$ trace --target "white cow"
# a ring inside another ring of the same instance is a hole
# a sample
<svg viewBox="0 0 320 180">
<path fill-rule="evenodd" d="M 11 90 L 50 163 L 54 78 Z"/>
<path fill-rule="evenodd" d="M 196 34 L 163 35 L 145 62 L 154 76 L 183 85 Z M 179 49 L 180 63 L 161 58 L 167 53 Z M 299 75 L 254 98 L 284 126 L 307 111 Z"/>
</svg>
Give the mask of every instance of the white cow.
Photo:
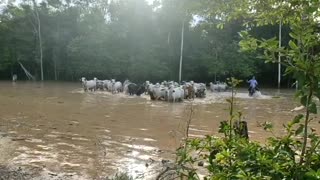
<svg viewBox="0 0 320 180">
<path fill-rule="evenodd" d="M 82 77 L 81 80 L 82 80 L 82 84 L 84 89 L 84 91 L 91 90 L 91 91 L 95 91 L 97 86 L 97 78 L 95 78 L 92 80 L 87 81 L 85 77 Z"/>
<path fill-rule="evenodd" d="M 148 93 L 151 92 L 156 85 L 155 85 L 151 83 L 147 86 L 146 90 Z"/>
<path fill-rule="evenodd" d="M 184 90 L 184 98 L 187 99 L 194 99 L 195 95 L 195 89 L 193 85 L 190 83 L 189 82 L 185 83 L 182 87 Z"/>
<path fill-rule="evenodd" d="M 125 80 L 123 84 L 123 92 L 126 94 L 130 93 L 129 92 L 128 85 L 132 83 L 128 80 Z"/>
<path fill-rule="evenodd" d="M 177 101 L 183 101 L 185 95 L 184 93 L 184 89 L 182 87 L 178 87 L 170 86 L 168 90 L 166 92 L 166 96 L 168 101 L 176 102 Z"/>
<path fill-rule="evenodd" d="M 210 83 L 210 89 L 213 93 L 213 91 L 218 91 L 218 92 L 222 91 L 226 91 L 228 87 L 229 86 L 225 83 L 221 83 L 219 82 L 215 84 L 211 82 Z"/>
<path fill-rule="evenodd" d="M 219 85 L 217 84 L 213 84 L 215 83 L 210 82 L 210 88 L 211 92 L 216 91 L 218 91 L 219 87 Z"/>
<path fill-rule="evenodd" d="M 149 94 L 149 86 L 153 84 L 149 82 L 151 81 L 146 81 L 144 84 L 145 90 L 145 94 Z"/>
<path fill-rule="evenodd" d="M 119 81 L 115 81 L 117 82 L 113 81 L 112 86 L 112 93 L 117 93 L 122 92 L 123 88 L 122 87 L 122 83 Z"/>
<path fill-rule="evenodd" d="M 111 81 L 109 80 L 103 80 L 103 88 L 107 90 L 107 91 L 111 91 L 112 85 Z"/>
<path fill-rule="evenodd" d="M 96 88 L 100 90 L 104 90 L 104 85 L 103 80 L 98 80 L 96 81 L 97 85 L 96 84 L 97 87 Z"/>
<path fill-rule="evenodd" d="M 128 89 L 129 84 L 124 84 L 123 87 L 123 92 L 126 94 L 130 93 L 129 92 L 129 87 Z"/>
<path fill-rule="evenodd" d="M 196 98 L 197 97 L 204 98 L 206 95 L 206 85 L 203 83 L 193 83 L 194 90 Z"/>
<path fill-rule="evenodd" d="M 165 100 L 166 96 L 166 92 L 168 88 L 163 85 L 160 85 L 158 82 L 156 85 L 149 87 L 149 92 L 151 100 L 158 100 L 162 99 Z"/>
</svg>

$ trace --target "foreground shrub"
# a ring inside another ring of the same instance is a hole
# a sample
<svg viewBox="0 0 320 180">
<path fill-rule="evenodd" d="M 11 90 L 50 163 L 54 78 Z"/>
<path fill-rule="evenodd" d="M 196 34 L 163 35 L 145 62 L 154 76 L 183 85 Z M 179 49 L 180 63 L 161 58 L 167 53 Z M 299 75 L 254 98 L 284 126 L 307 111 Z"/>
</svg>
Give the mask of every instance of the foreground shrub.
<svg viewBox="0 0 320 180">
<path fill-rule="evenodd" d="M 319 136 L 315 132 L 315 130 L 307 126 L 310 121 L 309 114 L 317 111 L 311 108 L 306 111 L 307 117 L 301 114 L 298 115 L 284 127 L 287 134 L 281 137 L 269 137 L 265 145 L 257 142 L 253 142 L 242 136 L 238 132 L 233 126 L 234 122 L 240 122 L 242 114 L 238 112 L 235 113 L 234 87 L 241 82 L 231 78 L 230 83 L 232 87 L 232 96 L 228 101 L 230 105 L 230 120 L 221 122 L 219 133 L 224 133 L 224 137 L 214 137 L 209 135 L 204 138 L 199 138 L 187 139 L 182 147 L 177 150 L 177 163 L 179 168 L 177 171 L 181 178 L 186 177 L 189 179 L 199 179 L 199 168 L 195 168 L 197 164 L 205 164 L 206 170 L 205 179 L 280 179 L 320 179 L 320 150 L 319 146 L 320 142 Z M 262 125 L 266 131 L 272 131 L 272 124 L 267 122 Z M 304 137 L 301 141 L 301 135 L 309 140 L 307 144 Z M 300 122 L 304 120 L 309 122 Z M 304 131 L 306 129 L 309 131 Z"/>
</svg>

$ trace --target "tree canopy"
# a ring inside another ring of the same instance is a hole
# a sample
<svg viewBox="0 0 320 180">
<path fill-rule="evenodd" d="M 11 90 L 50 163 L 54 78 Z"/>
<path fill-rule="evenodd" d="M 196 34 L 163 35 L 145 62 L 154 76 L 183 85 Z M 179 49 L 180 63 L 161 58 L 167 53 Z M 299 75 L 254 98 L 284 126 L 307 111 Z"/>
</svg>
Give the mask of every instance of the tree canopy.
<svg viewBox="0 0 320 180">
<path fill-rule="evenodd" d="M 18 62 L 22 62 L 29 71 L 39 79 L 41 75 L 40 63 L 41 55 L 40 44 L 42 45 L 44 76 L 44 80 L 74 80 L 84 76 L 89 78 L 96 77 L 100 79 L 111 78 L 122 80 L 128 78 L 134 81 L 142 81 L 149 80 L 154 81 L 178 79 L 181 33 L 182 21 L 187 22 L 184 37 L 184 47 L 182 73 L 182 79 L 206 82 L 218 80 L 225 80 L 226 77 L 235 76 L 239 78 L 246 78 L 253 75 L 270 84 L 276 84 L 277 70 L 274 65 L 265 63 L 256 57 L 256 53 L 240 52 L 238 43 L 240 39 L 239 32 L 248 28 L 243 25 L 243 19 L 232 19 L 224 24 L 224 28 L 218 28 L 224 20 L 224 16 L 218 16 L 219 10 L 215 8 L 211 1 L 170 0 L 154 1 L 151 5 L 148 1 L 124 0 L 112 1 L 90 0 L 44 0 L 37 4 L 33 5 L 31 0 L 25 0 L 20 3 L 9 3 L 2 10 L 0 16 L 0 79 L 10 78 L 11 74 L 17 73 L 20 77 L 24 77 L 23 72 L 19 66 Z M 252 27 L 252 31 L 259 37 L 276 37 L 278 33 L 277 23 L 268 26 Z M 41 43 L 39 43 L 38 24 L 36 17 L 36 9 L 41 23 Z M 284 25 L 284 36 L 288 36 L 288 32 Z M 287 41 L 290 39 L 285 37 L 283 41 Z"/>
</svg>

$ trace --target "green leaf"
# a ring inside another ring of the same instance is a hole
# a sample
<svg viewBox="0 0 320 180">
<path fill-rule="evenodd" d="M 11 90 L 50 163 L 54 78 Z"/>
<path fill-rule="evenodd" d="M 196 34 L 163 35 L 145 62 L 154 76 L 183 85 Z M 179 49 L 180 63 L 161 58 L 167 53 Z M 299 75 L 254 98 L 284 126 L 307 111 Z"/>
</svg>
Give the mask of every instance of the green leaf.
<svg viewBox="0 0 320 180">
<path fill-rule="evenodd" d="M 217 28 L 219 29 L 223 29 L 224 28 L 224 24 L 223 23 L 219 23 L 218 25 L 217 23 Z"/>
<path fill-rule="evenodd" d="M 300 102 L 303 106 L 306 106 L 307 102 L 307 95 L 303 95 L 305 96 L 301 97 Z"/>
<path fill-rule="evenodd" d="M 290 37 L 292 37 L 294 39 L 298 39 L 298 36 L 294 33 L 290 32 L 292 33 L 289 33 Z"/>
<path fill-rule="evenodd" d="M 270 122 L 264 122 L 262 125 L 264 130 L 267 131 L 271 131 L 273 128 L 273 124 Z"/>
<path fill-rule="evenodd" d="M 240 37 L 243 38 L 247 38 L 249 35 L 248 31 L 242 31 L 240 32 L 239 33 Z"/>
<path fill-rule="evenodd" d="M 308 108 L 310 112 L 310 113 L 317 114 L 317 107 L 315 103 L 313 101 L 309 106 L 309 108 Z"/>
<path fill-rule="evenodd" d="M 217 132 L 222 133 L 227 133 L 228 131 L 229 129 L 230 131 L 230 126 L 227 121 L 222 121 L 220 122 L 219 131 Z"/>
<path fill-rule="evenodd" d="M 299 48 L 291 39 L 289 42 L 290 49 L 291 48 L 294 50 L 300 49 Z"/>
<path fill-rule="evenodd" d="M 305 174 L 305 178 L 307 179 L 314 180 L 320 180 L 320 170 L 315 171 L 313 170 L 310 171 Z"/>
<path fill-rule="evenodd" d="M 295 124 L 299 123 L 300 121 L 303 117 L 303 116 L 304 115 L 300 114 L 296 116 L 295 117 L 292 121 L 292 125 Z"/>
<path fill-rule="evenodd" d="M 295 132 L 295 135 L 297 135 L 301 134 L 304 128 L 304 125 L 300 124 L 300 125 Z"/>
<path fill-rule="evenodd" d="M 319 7 L 315 6 L 310 6 L 308 9 L 308 13 L 312 14 L 313 13 L 317 11 Z"/>
</svg>

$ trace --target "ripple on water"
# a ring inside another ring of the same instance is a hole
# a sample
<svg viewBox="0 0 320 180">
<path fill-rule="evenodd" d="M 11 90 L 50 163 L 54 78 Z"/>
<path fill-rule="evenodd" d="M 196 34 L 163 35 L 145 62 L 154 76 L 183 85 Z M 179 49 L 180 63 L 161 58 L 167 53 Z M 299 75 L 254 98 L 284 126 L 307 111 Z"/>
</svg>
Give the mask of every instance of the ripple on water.
<svg viewBox="0 0 320 180">
<path fill-rule="evenodd" d="M 110 133 L 111 131 L 107 129 L 104 129 L 104 132 Z"/>
<path fill-rule="evenodd" d="M 52 150 L 53 148 L 48 146 L 42 145 L 38 145 L 36 146 L 44 150 Z"/>
<path fill-rule="evenodd" d="M 81 165 L 82 164 L 78 164 L 67 162 L 62 162 L 61 165 L 63 166 L 76 167 L 80 167 Z"/>
<path fill-rule="evenodd" d="M 255 134 L 257 133 L 254 131 L 248 131 L 248 133 Z"/>
<path fill-rule="evenodd" d="M 196 127 L 207 128 L 209 126 L 199 125 L 195 125 L 191 124 L 190 127 Z"/>
<path fill-rule="evenodd" d="M 8 134 L 17 134 L 17 131 L 9 131 Z"/>
<path fill-rule="evenodd" d="M 201 132 L 210 133 L 212 131 L 198 129 L 194 128 L 190 128 L 188 129 L 192 131 Z"/>
<path fill-rule="evenodd" d="M 51 131 L 52 134 L 54 134 L 66 136 L 82 136 L 80 134 L 69 132 L 65 132 Z"/>
<path fill-rule="evenodd" d="M 134 179 L 138 179 L 141 174 L 146 171 L 147 171 L 147 166 L 146 168 L 145 163 L 132 158 L 123 158 L 118 162 L 121 164 L 120 169 L 126 172 L 132 176 L 133 176 Z"/>
<path fill-rule="evenodd" d="M 162 105 L 151 104 L 150 106 L 156 108 L 166 107 L 163 105 Z"/>
<path fill-rule="evenodd" d="M 80 146 L 75 145 L 70 143 L 60 142 L 56 143 L 56 145 L 62 146 L 66 146 L 71 147 L 78 150 L 82 150 L 82 147 Z"/>
<path fill-rule="evenodd" d="M 189 134 L 189 137 L 204 138 L 206 136 L 203 135 L 199 135 L 193 134 Z"/>
<path fill-rule="evenodd" d="M 82 88 L 79 88 L 75 89 L 69 92 L 72 93 L 80 93 L 81 94 L 86 93 Z"/>
<path fill-rule="evenodd" d="M 83 141 L 89 141 L 89 139 L 81 137 L 73 137 L 70 139 L 74 140 Z"/>
<path fill-rule="evenodd" d="M 33 139 L 28 139 L 24 140 L 27 142 L 36 143 L 43 143 L 45 142 L 41 139 L 37 139 L 31 138 Z"/>
<path fill-rule="evenodd" d="M 70 180 L 85 180 L 90 179 L 85 172 L 81 172 L 73 173 L 75 172 L 64 173 L 51 171 L 46 168 L 43 168 L 43 170 L 40 175 L 40 177 L 35 179 L 36 180 L 50 179 L 55 180 L 67 179 Z"/>
<path fill-rule="evenodd" d="M 56 138 L 60 135 L 52 134 L 48 134 L 46 135 L 45 136 L 45 137 Z"/>
<path fill-rule="evenodd" d="M 155 179 L 155 175 L 157 175 L 157 169 L 161 166 L 159 162 L 160 160 L 159 158 L 155 156 L 147 155 L 140 154 L 140 152 L 134 151 L 128 155 L 128 157 L 121 158 L 119 161 L 120 166 L 116 165 L 119 167 L 120 171 L 122 171 L 126 172 L 135 179 Z"/>
<path fill-rule="evenodd" d="M 16 149 L 19 151 L 29 151 L 31 149 L 25 146 L 20 146 Z"/>
<path fill-rule="evenodd" d="M 134 141 L 139 140 L 149 142 L 156 142 L 157 140 L 150 138 L 137 137 L 127 136 L 120 135 L 117 137 L 122 137 L 125 139 L 123 140 L 127 142 L 130 141 Z"/>
<path fill-rule="evenodd" d="M 19 155 L 15 156 L 12 160 L 12 162 L 24 165 L 31 163 L 47 162 L 54 163 L 59 163 L 59 161 L 57 159 L 58 155 L 53 153 L 48 153 L 50 152 L 45 153 L 40 151 L 27 151 L 23 152 L 20 152 Z"/>
<path fill-rule="evenodd" d="M 150 138 L 143 138 L 142 137 L 143 141 L 152 142 L 156 142 L 157 140 Z"/>
<path fill-rule="evenodd" d="M 31 130 L 37 131 L 41 131 L 41 129 L 37 128 L 31 128 Z"/>
<path fill-rule="evenodd" d="M 153 151 L 157 149 L 157 148 L 152 146 L 142 145 L 131 144 L 123 143 L 116 141 L 107 140 L 106 142 L 106 140 L 102 142 L 102 144 L 107 145 L 118 145 L 129 148 L 142 151 Z"/>
</svg>

